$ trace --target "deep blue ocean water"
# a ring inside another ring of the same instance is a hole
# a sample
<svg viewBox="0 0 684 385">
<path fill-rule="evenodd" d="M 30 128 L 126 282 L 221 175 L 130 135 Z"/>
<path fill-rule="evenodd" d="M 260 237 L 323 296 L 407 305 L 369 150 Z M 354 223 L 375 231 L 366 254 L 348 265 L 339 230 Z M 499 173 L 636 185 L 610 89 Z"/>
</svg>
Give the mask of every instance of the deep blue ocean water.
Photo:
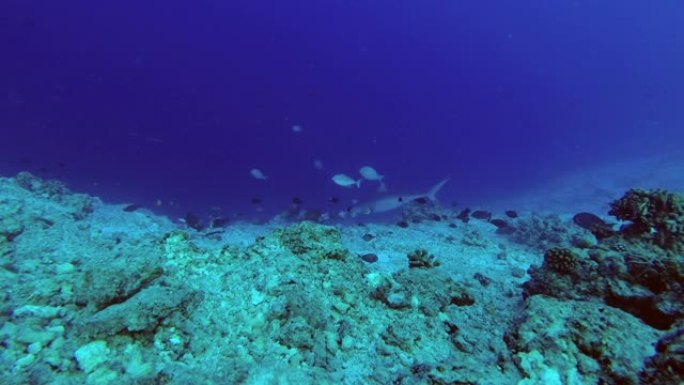
<svg viewBox="0 0 684 385">
<path fill-rule="evenodd" d="M 361 189 L 339 187 L 330 180 L 336 172 L 357 176 L 359 167 L 370 164 L 385 176 L 390 192 L 423 192 L 447 175 L 452 179 L 439 196 L 448 203 L 480 204 L 517 194 L 546 179 L 601 164 L 682 150 L 684 143 L 684 2 L 674 0 L 653 2 L 537 1 L 164 1 L 68 2 L 3 0 L 0 7 L 0 174 L 10 175 L 23 170 L 66 181 L 73 189 L 95 194 L 113 202 L 135 202 L 165 214 L 180 215 L 188 211 L 254 214 L 252 199 L 259 198 L 266 214 L 287 209 L 295 196 L 309 207 L 337 211 L 353 201 L 376 197 L 375 183 L 364 183 Z M 251 168 L 260 168 L 270 179 L 258 181 L 250 175 Z M 314 160 L 322 161 L 323 171 L 313 167 Z M 337 206 L 327 200 L 338 197 Z"/>
</svg>

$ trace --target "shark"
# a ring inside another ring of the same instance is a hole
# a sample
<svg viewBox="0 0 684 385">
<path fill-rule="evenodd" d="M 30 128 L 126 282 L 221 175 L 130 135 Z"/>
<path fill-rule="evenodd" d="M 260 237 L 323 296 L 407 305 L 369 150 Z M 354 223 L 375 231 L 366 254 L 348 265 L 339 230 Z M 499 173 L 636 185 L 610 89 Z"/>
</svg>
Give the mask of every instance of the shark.
<svg viewBox="0 0 684 385">
<path fill-rule="evenodd" d="M 349 211 L 352 217 L 362 214 L 371 214 L 382 213 L 392 211 L 421 198 L 436 201 L 436 195 L 449 180 L 449 178 L 445 178 L 431 188 L 428 192 L 419 194 L 397 195 L 388 196 L 372 201 L 361 203 L 351 207 Z"/>
</svg>

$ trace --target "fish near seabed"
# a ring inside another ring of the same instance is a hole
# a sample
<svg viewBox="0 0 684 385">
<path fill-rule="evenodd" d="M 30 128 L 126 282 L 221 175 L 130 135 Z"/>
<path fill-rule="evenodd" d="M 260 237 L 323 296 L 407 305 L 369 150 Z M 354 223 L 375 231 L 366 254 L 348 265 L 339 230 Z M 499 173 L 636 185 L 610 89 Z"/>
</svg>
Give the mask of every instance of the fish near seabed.
<svg viewBox="0 0 684 385">
<path fill-rule="evenodd" d="M 250 170 L 250 173 L 255 179 L 264 180 L 264 181 L 268 179 L 269 178 L 265 175 L 263 173 L 260 169 L 254 168 Z"/>
<path fill-rule="evenodd" d="M 333 182 L 338 185 L 344 187 L 350 187 L 356 184 L 357 188 L 360 188 L 361 183 L 362 179 L 356 180 L 355 180 L 347 175 L 345 174 L 337 174 L 332 177 Z"/>
<path fill-rule="evenodd" d="M 436 195 L 449 180 L 449 178 L 445 178 L 433 187 L 427 192 L 422 194 L 400 195 L 394 195 L 381 198 L 377 200 L 356 205 L 350 208 L 351 215 L 354 216 L 361 214 L 371 214 L 387 212 L 397 209 L 417 199 L 424 198 L 432 201 L 436 201 Z"/>
</svg>

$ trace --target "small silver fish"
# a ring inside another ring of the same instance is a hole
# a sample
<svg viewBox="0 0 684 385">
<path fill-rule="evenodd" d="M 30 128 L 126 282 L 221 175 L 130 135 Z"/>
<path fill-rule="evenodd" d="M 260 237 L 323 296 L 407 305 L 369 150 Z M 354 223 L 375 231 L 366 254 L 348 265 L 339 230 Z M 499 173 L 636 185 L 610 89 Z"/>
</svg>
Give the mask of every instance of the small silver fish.
<svg viewBox="0 0 684 385">
<path fill-rule="evenodd" d="M 250 173 L 255 179 L 264 180 L 264 181 L 268 179 L 269 178 L 265 175 L 263 173 L 260 169 L 254 168 L 250 170 Z"/>
<path fill-rule="evenodd" d="M 373 167 L 368 166 L 364 166 L 360 168 L 359 172 L 362 177 L 367 180 L 372 181 L 381 181 L 384 179 L 384 175 L 380 175 Z"/>
<path fill-rule="evenodd" d="M 336 174 L 331 178 L 335 184 L 336 184 L 343 187 L 350 187 L 354 185 L 356 185 L 359 189 L 362 181 L 361 179 L 357 180 L 355 180 L 347 175 L 345 174 Z"/>
</svg>

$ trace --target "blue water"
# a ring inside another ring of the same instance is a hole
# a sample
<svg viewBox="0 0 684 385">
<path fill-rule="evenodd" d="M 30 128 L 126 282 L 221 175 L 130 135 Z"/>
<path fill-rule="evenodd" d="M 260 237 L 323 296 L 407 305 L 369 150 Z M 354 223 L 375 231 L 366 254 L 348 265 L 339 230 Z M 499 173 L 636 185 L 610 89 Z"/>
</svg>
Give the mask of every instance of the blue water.
<svg viewBox="0 0 684 385">
<path fill-rule="evenodd" d="M 390 192 L 422 192 L 447 175 L 452 179 L 440 195 L 447 203 L 480 204 L 517 194 L 548 178 L 617 160 L 681 150 L 684 143 L 684 3 L 675 0 L 654 2 L 528 1 L 186 1 L 0 1 L 0 173 L 9 175 L 24 170 L 65 181 L 75 190 L 92 193 L 114 202 L 135 202 L 173 216 L 189 211 L 253 214 L 252 197 L 262 200 L 266 216 L 288 208 L 293 197 L 299 197 L 307 206 L 336 211 L 353 201 L 374 198 L 376 185 L 368 182 L 360 189 L 340 188 L 329 179 L 338 172 L 356 176 L 360 167 L 369 164 L 385 175 Z M 267 181 L 255 180 L 248 171 L 257 167 L 270 177 Z M 324 164 L 324 171 L 313 167 L 316 158 Z M 341 200 L 336 206 L 327 200 L 334 196 Z M 301 125 L 302 132 L 293 132 L 292 125 Z"/>
</svg>

